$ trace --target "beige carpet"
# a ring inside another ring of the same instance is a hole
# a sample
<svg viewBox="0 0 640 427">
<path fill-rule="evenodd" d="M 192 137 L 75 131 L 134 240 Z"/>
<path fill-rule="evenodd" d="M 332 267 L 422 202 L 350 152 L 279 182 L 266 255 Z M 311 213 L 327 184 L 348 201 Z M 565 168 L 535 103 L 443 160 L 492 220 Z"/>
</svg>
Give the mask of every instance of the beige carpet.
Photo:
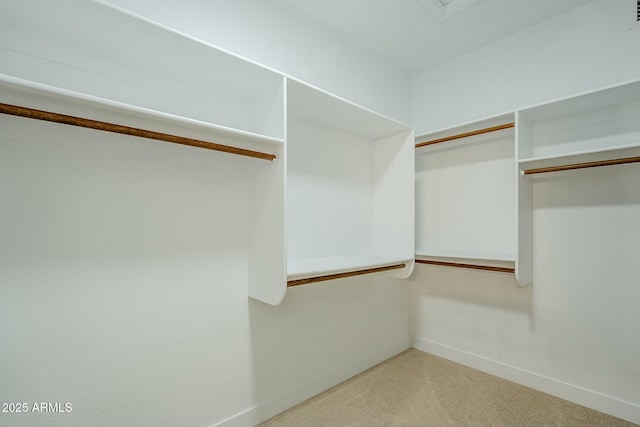
<svg viewBox="0 0 640 427">
<path fill-rule="evenodd" d="M 261 424 L 262 427 L 351 426 L 537 426 L 632 426 L 636 425 L 499 378 L 414 349 L 410 349 L 285 412 Z"/>
</svg>

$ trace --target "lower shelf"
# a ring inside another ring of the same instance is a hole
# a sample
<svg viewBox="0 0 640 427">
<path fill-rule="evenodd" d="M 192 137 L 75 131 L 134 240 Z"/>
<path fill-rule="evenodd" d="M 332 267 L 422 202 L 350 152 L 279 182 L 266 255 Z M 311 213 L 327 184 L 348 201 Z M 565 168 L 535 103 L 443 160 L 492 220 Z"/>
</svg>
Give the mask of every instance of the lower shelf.
<svg viewBox="0 0 640 427">
<path fill-rule="evenodd" d="M 399 270 L 403 269 L 407 270 L 406 277 L 410 274 L 413 263 L 413 259 L 404 257 L 395 257 L 367 254 L 363 255 L 354 255 L 335 257 L 328 257 L 294 260 L 290 260 L 288 264 L 287 287 L 295 286 L 323 281 L 368 274 L 378 273 L 393 270 Z"/>
<path fill-rule="evenodd" d="M 483 264 L 485 261 L 490 262 L 513 263 L 515 262 L 515 255 L 512 253 L 474 252 L 468 251 L 450 251 L 432 250 L 416 249 L 416 257 L 424 259 L 443 259 L 460 260 L 481 261 Z"/>
<path fill-rule="evenodd" d="M 457 268 L 463 268 L 468 269 L 489 271 L 515 274 L 515 261 L 501 257 L 493 259 L 486 257 L 461 257 L 439 256 L 434 256 L 423 254 L 416 254 L 416 263 Z"/>
<path fill-rule="evenodd" d="M 308 284 L 324 281 L 332 280 L 350 277 L 368 274 L 378 273 L 391 270 L 402 269 L 407 267 L 407 263 L 402 263 L 389 266 L 358 270 L 346 272 L 300 279 L 289 280 L 286 287 L 290 287 Z"/>
</svg>

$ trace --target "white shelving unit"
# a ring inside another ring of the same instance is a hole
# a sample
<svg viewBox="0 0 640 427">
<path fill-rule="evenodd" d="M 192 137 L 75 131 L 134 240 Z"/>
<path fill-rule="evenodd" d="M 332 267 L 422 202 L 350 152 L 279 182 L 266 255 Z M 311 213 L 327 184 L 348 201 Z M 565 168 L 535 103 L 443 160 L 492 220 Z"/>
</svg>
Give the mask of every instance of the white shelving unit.
<svg viewBox="0 0 640 427">
<path fill-rule="evenodd" d="M 532 213 L 535 173 L 552 172 L 546 168 L 564 169 L 569 170 L 596 166 L 592 163 L 635 157 L 640 157 L 640 82 L 632 82 L 524 109 L 517 113 L 518 208 L 518 252 L 520 281 L 529 282 L 533 281 L 533 217 Z"/>
<path fill-rule="evenodd" d="M 72 0 L 61 3 L 38 1 L 38 14 L 33 14 L 33 3 L 13 2 L 0 19 L 0 103 L 186 138 L 275 155 L 276 160 L 248 159 L 249 187 L 248 294 L 255 299 L 275 305 L 281 302 L 291 281 L 335 274 L 359 274 L 384 271 L 397 277 L 408 277 L 414 265 L 414 157 L 412 128 L 185 35 L 101 3 Z"/>
<path fill-rule="evenodd" d="M 24 106 L 28 108 L 110 123 L 116 123 L 123 126 L 142 128 L 155 132 L 178 133 L 186 138 L 211 140 L 212 144 L 222 142 L 229 147 L 274 152 L 284 144 L 284 139 L 227 127 L 213 123 L 138 106 L 77 92 L 6 75 L 0 73 L 1 103 L 11 105 Z"/>
<path fill-rule="evenodd" d="M 355 271 L 403 263 L 406 267 L 386 273 L 405 278 L 412 272 L 414 255 L 413 133 L 411 128 L 300 82 L 288 80 L 287 149 L 287 242 L 288 280 Z"/>
<path fill-rule="evenodd" d="M 271 249 L 284 246 L 284 186 L 285 78 L 281 75 L 189 37 L 96 2 L 70 0 L 62 4 L 43 1 L 38 3 L 38 13 L 34 15 L 32 3 L 14 2 L 0 19 L 0 70 L 6 76 L 1 79 L 2 95 L 0 102 L 175 135 L 277 155 L 277 160 L 246 159 L 249 176 L 249 295 L 266 302 L 277 303 L 283 295 L 274 295 L 268 284 L 283 289 L 286 270 L 283 254 Z"/>
<path fill-rule="evenodd" d="M 466 264 L 511 266 L 515 264 L 515 237 L 516 223 L 514 181 L 514 127 L 476 134 L 479 129 L 489 129 L 514 122 L 514 114 L 507 114 L 423 135 L 416 137 L 416 258 L 420 260 L 437 260 Z M 419 146 L 427 142 L 427 146 Z"/>
<path fill-rule="evenodd" d="M 506 267 L 513 264 L 517 283 L 522 286 L 533 283 L 533 191 L 536 174 L 640 162 L 640 82 L 636 81 L 527 108 L 508 114 L 416 137 L 417 145 L 427 140 L 437 140 L 452 135 L 469 133 L 510 121 L 515 123 L 515 154 L 500 157 L 497 163 L 488 162 L 482 165 L 484 158 L 492 156 L 491 142 L 498 144 L 502 137 L 505 147 L 513 142 L 514 132 L 502 130 L 459 138 L 445 144 L 429 145 L 418 149 L 416 164 L 417 232 L 416 261 L 445 265 L 463 264 Z"/>
<path fill-rule="evenodd" d="M 636 154 L 635 148 L 640 146 L 638 135 L 640 124 L 638 120 L 640 113 L 640 82 L 627 84 L 537 106 L 520 111 L 518 122 L 520 126 L 519 141 L 520 156 L 518 160 L 523 169 L 561 165 L 570 162 L 585 162 L 603 160 Z"/>
</svg>

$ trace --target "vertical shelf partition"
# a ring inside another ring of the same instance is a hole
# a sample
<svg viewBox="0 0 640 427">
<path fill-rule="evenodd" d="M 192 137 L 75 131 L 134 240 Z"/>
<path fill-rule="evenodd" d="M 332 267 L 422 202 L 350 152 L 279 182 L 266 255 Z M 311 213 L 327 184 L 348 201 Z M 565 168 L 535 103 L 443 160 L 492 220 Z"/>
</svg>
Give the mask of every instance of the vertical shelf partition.
<svg viewBox="0 0 640 427">
<path fill-rule="evenodd" d="M 372 112 L 303 83 L 289 79 L 287 106 L 287 279 L 290 286 L 326 279 L 384 271 L 396 277 L 406 277 L 412 272 L 414 255 L 413 131 L 410 127 Z"/>
</svg>

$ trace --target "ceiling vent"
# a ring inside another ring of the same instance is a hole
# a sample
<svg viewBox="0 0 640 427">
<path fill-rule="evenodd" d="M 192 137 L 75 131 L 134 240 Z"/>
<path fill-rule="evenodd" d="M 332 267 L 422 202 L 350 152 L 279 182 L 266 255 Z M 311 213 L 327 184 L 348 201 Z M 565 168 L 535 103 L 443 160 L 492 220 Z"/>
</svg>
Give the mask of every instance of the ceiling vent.
<svg viewBox="0 0 640 427">
<path fill-rule="evenodd" d="M 630 10 L 630 28 L 632 29 L 640 27 L 640 0 L 629 0 Z"/>
<path fill-rule="evenodd" d="M 419 0 L 422 6 L 430 12 L 435 17 L 440 20 L 444 20 L 479 1 L 480 0 Z"/>
</svg>

